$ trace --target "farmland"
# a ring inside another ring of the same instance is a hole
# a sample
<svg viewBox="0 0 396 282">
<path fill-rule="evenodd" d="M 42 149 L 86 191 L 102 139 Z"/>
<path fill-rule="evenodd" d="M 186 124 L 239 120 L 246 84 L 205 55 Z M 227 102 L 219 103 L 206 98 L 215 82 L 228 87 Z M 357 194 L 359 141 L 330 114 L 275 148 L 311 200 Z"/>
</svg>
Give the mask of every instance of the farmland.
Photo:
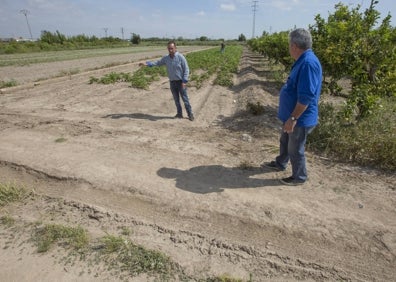
<svg viewBox="0 0 396 282">
<path fill-rule="evenodd" d="M 276 118 L 279 85 L 272 75 L 272 69 L 262 56 L 244 49 L 236 73 L 231 77 L 232 85 L 225 87 L 215 83 L 218 68 L 204 80 L 198 80 L 209 70 L 198 68 L 188 90 L 196 120 L 173 119 L 175 111 L 166 76 L 153 80 L 146 89 L 134 88 L 127 82 L 109 83 L 90 83 L 90 77 L 102 78 L 112 73 L 136 73 L 139 62 L 160 57 L 167 50 L 160 48 L 141 52 L 75 57 L 36 62 L 33 57 L 27 64 L 13 63 L 0 67 L 1 80 L 18 82 L 15 87 L 3 88 L 0 97 L 0 183 L 21 187 L 29 193 L 12 203 L 1 204 L 0 271 L 5 281 L 110 281 L 154 281 L 154 277 L 175 281 L 264 281 L 391 281 L 396 274 L 396 219 L 395 176 L 376 170 L 335 162 L 308 151 L 309 181 L 302 187 L 292 188 L 279 185 L 278 178 L 289 175 L 290 169 L 285 172 L 270 172 L 260 167 L 261 162 L 272 160 L 277 153 L 280 122 Z M 132 252 L 137 244 L 148 250 L 147 256 L 156 258 L 154 265 L 167 265 L 168 273 L 160 267 L 146 271 L 129 271 L 132 267 L 124 257 L 118 261 L 96 256 L 97 250 L 118 250 L 120 242 Z M 30 234 L 42 234 L 42 230 L 76 235 L 74 243 L 89 244 L 89 251 L 70 252 L 65 242 L 40 250 Z M 253 115 L 245 106 L 259 102 L 265 107 L 261 115 Z M 204 48 L 191 46 L 178 49 L 185 54 Z"/>
</svg>

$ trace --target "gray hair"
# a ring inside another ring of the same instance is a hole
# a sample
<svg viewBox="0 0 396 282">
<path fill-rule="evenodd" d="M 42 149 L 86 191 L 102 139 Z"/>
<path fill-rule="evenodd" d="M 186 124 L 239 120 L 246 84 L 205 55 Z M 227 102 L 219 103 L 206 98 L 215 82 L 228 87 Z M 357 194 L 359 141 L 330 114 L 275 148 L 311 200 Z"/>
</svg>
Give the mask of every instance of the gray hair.
<svg viewBox="0 0 396 282">
<path fill-rule="evenodd" d="M 297 28 L 289 33 L 289 42 L 297 45 L 297 47 L 303 50 L 311 49 L 312 47 L 312 38 L 310 33 L 308 30 L 301 28 Z"/>
</svg>

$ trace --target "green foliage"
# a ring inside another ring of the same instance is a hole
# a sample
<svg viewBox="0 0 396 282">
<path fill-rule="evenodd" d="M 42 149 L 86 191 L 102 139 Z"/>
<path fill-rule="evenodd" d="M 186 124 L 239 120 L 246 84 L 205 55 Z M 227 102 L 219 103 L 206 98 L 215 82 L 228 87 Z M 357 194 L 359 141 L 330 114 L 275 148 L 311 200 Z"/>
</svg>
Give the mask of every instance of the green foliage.
<svg viewBox="0 0 396 282">
<path fill-rule="evenodd" d="M 160 76 L 166 76 L 166 70 L 164 66 L 160 67 L 154 68 L 142 68 L 133 73 L 134 74 L 121 72 L 121 73 L 112 72 L 100 78 L 91 77 L 89 82 L 90 84 L 95 83 L 107 84 L 111 84 L 119 82 L 129 82 L 132 87 L 140 89 L 147 89 L 151 82 L 159 80 Z"/>
<path fill-rule="evenodd" d="M 80 35 L 68 37 L 62 34 L 58 30 L 54 33 L 43 30 L 40 39 L 35 42 L 19 42 L 15 41 L 7 43 L 0 43 L 0 54 L 7 54 L 28 53 L 46 51 L 74 50 L 83 49 L 104 48 L 111 47 L 109 48 L 130 46 L 130 43 L 114 37 L 98 38 L 94 36 L 89 37 L 85 35 Z"/>
<path fill-rule="evenodd" d="M 109 265 L 118 265 L 123 271 L 127 271 L 135 275 L 143 273 L 170 274 L 172 270 L 175 266 L 169 257 L 160 252 L 146 249 L 146 248 L 134 244 L 129 240 L 122 237 L 108 235 L 103 237 L 101 241 L 103 245 L 101 256 Z"/>
<path fill-rule="evenodd" d="M 121 234 L 125 236 L 128 236 L 132 234 L 132 230 L 129 228 L 125 226 L 121 226 L 123 227 L 120 227 L 121 231 Z"/>
<path fill-rule="evenodd" d="M 140 89 L 148 89 L 150 80 L 151 81 L 155 81 L 153 79 L 149 79 L 145 74 L 144 70 L 138 70 L 140 71 L 136 71 L 131 78 L 130 82 L 132 87 Z"/>
<path fill-rule="evenodd" d="M 247 110 L 254 115 L 260 115 L 264 113 L 264 106 L 259 102 L 254 103 L 250 102 L 248 102 L 247 105 Z"/>
<path fill-rule="evenodd" d="M 40 38 L 41 42 L 51 44 L 57 43 L 59 44 L 63 44 L 66 40 L 66 36 L 63 35 L 58 31 L 57 30 L 55 34 L 45 30 L 41 32 L 41 36 Z"/>
<path fill-rule="evenodd" d="M 252 50 L 261 54 L 268 58 L 272 63 L 276 64 L 280 63 L 284 66 L 285 70 L 289 70 L 294 62 L 289 53 L 288 36 L 289 32 L 283 31 L 284 32 L 274 33 L 270 35 L 266 34 L 259 38 L 248 41 L 248 43 Z"/>
<path fill-rule="evenodd" d="M 343 110 L 336 110 L 333 105 L 320 103 L 320 119 L 319 124 L 308 138 L 307 145 L 310 149 L 343 161 L 351 162 L 367 166 L 374 166 L 385 170 L 396 171 L 396 160 L 394 157 L 396 154 L 396 125 L 394 121 L 396 120 L 396 98 L 386 98 L 380 101 L 380 106 L 373 110 L 370 116 L 363 119 L 358 123 L 354 124 L 343 122 Z"/>
<path fill-rule="evenodd" d="M 26 190 L 24 188 L 12 183 L 0 183 L 0 207 L 2 207 L 10 203 L 22 200 L 27 194 Z"/>
<path fill-rule="evenodd" d="M 217 48 L 187 54 L 186 58 L 188 62 L 190 70 L 190 83 L 195 87 L 200 88 L 205 80 L 209 79 L 212 75 L 216 74 L 214 84 L 228 87 L 233 85 L 233 74 L 237 72 L 237 70 L 242 52 L 242 47 L 238 45 L 229 46 L 224 54 L 220 53 Z M 130 82 L 132 87 L 140 89 L 147 89 L 151 83 L 167 75 L 165 66 L 159 67 L 144 67 L 139 69 L 132 74 L 126 73 L 117 73 L 113 72 L 100 78 L 91 77 L 89 83 L 98 83 L 107 84 L 119 82 Z"/>
<path fill-rule="evenodd" d="M 203 81 L 209 79 L 212 75 L 216 75 L 214 82 L 214 84 L 222 86 L 229 87 L 233 85 L 233 74 L 237 72 L 238 67 L 241 55 L 242 55 L 242 47 L 239 45 L 229 45 L 224 53 L 219 53 L 218 48 L 190 53 L 186 56 L 190 69 L 191 74 L 190 81 L 194 83 L 197 88 L 201 87 Z"/>
<path fill-rule="evenodd" d="M 17 85 L 17 82 L 15 80 L 12 80 L 8 81 L 0 81 L 0 89 L 2 88 L 13 87 Z"/>
<path fill-rule="evenodd" d="M 134 44 L 140 44 L 141 40 L 140 35 L 133 33 L 132 32 L 131 43 Z"/>
<path fill-rule="evenodd" d="M 315 18 L 315 24 L 309 27 L 313 38 L 313 49 L 320 59 L 324 72 L 324 92 L 329 92 L 333 95 L 342 95 L 346 98 L 344 107 L 336 109 L 328 104 L 321 104 L 320 119 L 320 124 L 309 137 L 308 144 L 310 148 L 329 156 L 363 165 L 372 165 L 383 169 L 396 170 L 395 157 L 396 151 L 395 129 L 396 79 L 396 29 L 389 24 L 392 16 L 388 15 L 380 22 L 380 13 L 374 8 L 378 1 L 372 0 L 369 7 L 363 13 L 360 6 L 354 7 L 348 6 L 341 3 L 335 5 L 335 11 L 324 20 L 319 14 Z M 275 63 L 281 63 L 287 71 L 292 62 L 288 50 L 288 38 L 287 33 L 277 33 L 269 35 L 264 33 L 262 37 L 248 41 L 250 48 L 266 56 Z M 342 86 L 345 81 L 349 82 L 344 90 Z"/>
<path fill-rule="evenodd" d="M 244 34 L 240 34 L 238 37 L 238 41 L 241 42 L 245 42 L 246 40 L 246 36 Z"/>
<path fill-rule="evenodd" d="M 343 116 L 350 120 L 363 118 L 371 114 L 378 105 L 378 99 L 396 95 L 396 29 L 390 25 L 391 16 L 387 15 L 379 25 L 380 13 L 374 8 L 378 1 L 371 0 L 370 5 L 364 12 L 360 12 L 361 6 L 352 8 L 341 3 L 335 5 L 335 12 L 329 15 L 326 21 L 319 14 L 315 18 L 315 24 L 309 27 L 313 38 L 313 48 L 318 56 L 323 67 L 324 79 L 324 89 L 334 95 L 341 94 L 342 88 L 338 82 L 342 79 L 347 79 L 351 81 L 351 88 L 347 90 L 348 103 Z M 281 32 L 269 35 L 264 33 L 262 37 L 248 41 L 249 46 L 254 50 L 266 56 L 275 63 L 281 63 L 287 71 L 293 63 L 288 51 L 288 33 Z"/>
<path fill-rule="evenodd" d="M 50 224 L 37 228 L 34 235 L 34 240 L 37 242 L 38 252 L 46 252 L 54 245 L 52 244 L 58 243 L 65 247 L 70 247 L 73 249 L 78 250 L 86 247 L 89 242 L 88 234 L 83 228 L 79 227 L 69 227 L 61 225 L 55 224 Z"/>
<path fill-rule="evenodd" d="M 58 32 L 56 33 L 52 33 L 48 31 L 44 31 L 40 40 L 33 42 L 19 42 L 15 41 L 7 42 L 0 42 L 0 54 L 14 54 L 40 52 L 53 51 L 78 50 L 90 49 L 111 48 L 130 47 L 132 42 L 113 37 L 99 38 L 95 36 L 91 36 L 89 37 L 83 34 L 69 37 L 63 35 Z M 214 39 L 210 39 L 206 37 L 205 38 L 187 39 L 179 38 L 177 42 L 178 46 L 192 45 L 197 46 L 217 46 L 224 40 Z M 161 38 L 154 37 L 150 38 L 141 38 L 139 42 L 139 46 L 160 46 L 163 48 L 171 38 Z M 234 40 L 228 40 L 227 43 L 229 45 L 238 43 L 240 41 Z M 4 63 L 0 61 L 0 65 L 4 65 Z M 140 38 L 138 34 L 136 39 Z"/>
<path fill-rule="evenodd" d="M 125 81 L 131 82 L 131 87 L 132 87 L 140 89 L 148 89 L 150 83 L 154 81 L 158 81 L 161 77 L 165 77 L 166 75 L 166 70 L 165 66 L 160 66 L 162 67 L 148 68 L 141 68 L 135 72 L 130 77 L 130 79 Z"/>
<path fill-rule="evenodd" d="M 359 119 L 369 115 L 376 106 L 378 98 L 395 95 L 396 86 L 395 82 L 396 64 L 396 36 L 395 29 L 390 26 L 391 15 L 386 16 L 377 28 L 380 14 L 374 7 L 379 2 L 372 0 L 369 8 L 362 13 L 359 5 L 353 9 L 341 3 L 335 5 L 336 11 L 328 17 L 327 21 L 318 14 L 315 18 L 316 24 L 311 27 L 314 48 L 323 66 L 325 77 L 330 79 L 328 90 L 333 94 L 337 94 L 341 89 L 337 83 L 340 79 L 347 77 L 353 82 L 348 97 L 348 106 L 344 115 L 349 119 L 355 118 Z"/>
</svg>

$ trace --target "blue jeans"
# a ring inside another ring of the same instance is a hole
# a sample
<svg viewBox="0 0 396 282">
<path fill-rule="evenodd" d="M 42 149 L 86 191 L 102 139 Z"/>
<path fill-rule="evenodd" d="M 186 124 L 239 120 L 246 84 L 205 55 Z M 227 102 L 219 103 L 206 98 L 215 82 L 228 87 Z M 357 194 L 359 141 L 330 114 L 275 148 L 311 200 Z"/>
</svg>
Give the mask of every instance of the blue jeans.
<svg viewBox="0 0 396 282">
<path fill-rule="evenodd" d="M 187 88 L 183 88 L 182 83 L 181 79 L 180 81 L 170 81 L 170 87 L 177 110 L 177 115 L 182 115 L 182 108 L 180 102 L 180 97 L 181 97 L 184 103 L 185 108 L 188 115 L 189 116 L 193 115 L 192 114 L 192 110 L 191 106 L 189 102 L 189 98 L 187 92 Z"/>
<path fill-rule="evenodd" d="M 308 134 L 311 133 L 315 126 L 309 127 L 299 127 L 295 126 L 292 133 L 281 132 L 280 141 L 280 151 L 279 156 L 276 157 L 276 162 L 279 167 L 285 169 L 289 160 L 291 164 L 292 168 L 292 176 L 294 179 L 306 181 L 307 175 L 305 153 L 305 146 Z"/>
</svg>

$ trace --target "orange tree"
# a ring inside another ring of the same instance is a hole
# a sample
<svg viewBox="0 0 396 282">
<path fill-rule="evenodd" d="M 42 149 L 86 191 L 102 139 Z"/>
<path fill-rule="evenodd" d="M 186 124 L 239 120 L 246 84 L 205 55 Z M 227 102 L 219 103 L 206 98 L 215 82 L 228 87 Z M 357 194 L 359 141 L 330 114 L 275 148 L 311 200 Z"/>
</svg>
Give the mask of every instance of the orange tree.
<svg viewBox="0 0 396 282">
<path fill-rule="evenodd" d="M 313 38 L 313 48 L 322 63 L 324 74 L 324 89 L 335 95 L 340 94 L 342 89 L 338 82 L 342 79 L 347 79 L 351 81 L 351 89 L 346 89 L 347 95 L 347 105 L 344 111 L 344 116 L 351 122 L 353 118 L 360 119 L 370 114 L 380 104 L 382 98 L 395 96 L 396 90 L 396 30 L 390 25 L 391 15 L 387 15 L 379 24 L 380 14 L 374 7 L 379 1 L 371 0 L 370 5 L 365 11 L 361 13 L 361 5 L 351 8 L 341 3 L 335 5 L 335 12 L 329 15 L 327 21 L 318 14 L 315 18 L 315 23 L 309 27 Z M 251 48 L 267 57 L 270 61 L 282 64 L 287 71 L 293 63 L 288 52 L 288 32 L 280 32 L 269 35 L 265 34 L 259 38 L 249 40 L 248 44 Z"/>
<path fill-rule="evenodd" d="M 288 43 L 288 31 L 283 31 L 278 33 L 274 33 L 270 35 L 265 32 L 262 37 L 253 39 L 248 41 L 248 44 L 253 51 L 258 52 L 268 58 L 271 62 L 276 64 L 280 63 L 284 66 L 286 71 L 290 69 L 293 63 L 293 61 L 289 54 Z"/>
<path fill-rule="evenodd" d="M 395 122 L 396 108 L 396 29 L 390 25 L 391 16 L 387 15 L 384 19 L 380 20 L 380 14 L 375 8 L 379 1 L 371 0 L 369 7 L 361 12 L 361 6 L 352 8 L 341 3 L 335 5 L 335 11 L 325 19 L 318 14 L 315 18 L 315 23 L 309 27 L 313 38 L 313 49 L 322 63 L 324 76 L 323 90 L 328 90 L 334 95 L 342 94 L 345 98 L 344 106 L 338 107 L 330 103 L 321 102 L 320 107 L 320 124 L 308 139 L 308 147 L 329 156 L 333 156 L 341 160 L 348 161 L 364 165 L 373 165 L 391 171 L 396 169 L 396 126 Z M 271 61 L 281 63 L 288 69 L 290 65 L 285 59 L 288 54 L 288 33 L 265 34 L 261 37 L 248 41 L 250 48 L 268 57 Z M 342 92 L 340 79 L 350 82 Z"/>
<path fill-rule="evenodd" d="M 330 79 L 328 88 L 332 94 L 337 94 L 342 88 L 336 83 L 342 78 L 347 78 L 352 82 L 347 98 L 347 105 L 344 112 L 345 116 L 349 121 L 354 116 L 359 119 L 369 115 L 376 106 L 380 105 L 381 98 L 394 96 L 396 91 L 396 34 L 395 29 L 390 24 L 391 15 L 387 15 L 378 26 L 380 14 L 374 7 L 379 1 L 371 0 L 370 6 L 364 12 L 360 12 L 360 6 L 351 9 L 347 6 L 340 3 L 336 5 L 334 14 L 328 16 L 327 21 L 318 14 L 315 18 L 316 23 L 310 27 L 313 38 L 313 47 L 323 66 L 325 77 Z"/>
</svg>

